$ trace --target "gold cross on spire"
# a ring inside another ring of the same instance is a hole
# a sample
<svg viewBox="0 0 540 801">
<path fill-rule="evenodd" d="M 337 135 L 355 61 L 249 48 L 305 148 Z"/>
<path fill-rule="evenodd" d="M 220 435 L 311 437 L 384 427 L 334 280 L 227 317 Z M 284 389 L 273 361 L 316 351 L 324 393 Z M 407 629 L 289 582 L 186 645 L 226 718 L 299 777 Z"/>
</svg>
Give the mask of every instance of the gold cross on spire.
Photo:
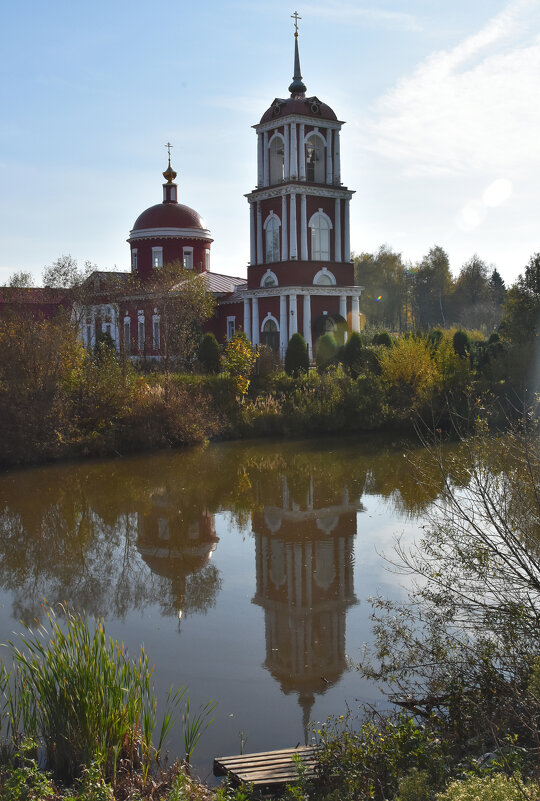
<svg viewBox="0 0 540 801">
<path fill-rule="evenodd" d="M 171 151 L 171 147 L 173 147 L 173 145 L 169 142 L 168 142 L 163 146 L 167 147 L 168 151 L 168 157 L 169 163 L 170 165 Z"/>
<path fill-rule="evenodd" d="M 290 16 L 295 20 L 294 24 L 295 26 L 295 37 L 298 37 L 298 20 L 302 19 L 299 15 L 297 11 L 295 11 L 293 15 Z"/>
</svg>

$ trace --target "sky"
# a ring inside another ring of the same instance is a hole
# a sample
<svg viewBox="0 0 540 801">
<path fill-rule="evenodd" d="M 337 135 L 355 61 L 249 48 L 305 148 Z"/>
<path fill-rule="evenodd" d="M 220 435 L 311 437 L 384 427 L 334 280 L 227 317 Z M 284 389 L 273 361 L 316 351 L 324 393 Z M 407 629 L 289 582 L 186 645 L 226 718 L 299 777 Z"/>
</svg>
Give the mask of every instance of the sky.
<svg viewBox="0 0 540 801">
<path fill-rule="evenodd" d="M 385 243 L 414 264 L 436 244 L 447 250 L 454 275 L 474 253 L 498 269 L 508 285 L 516 279 L 533 253 L 540 251 L 540 0 L 300 0 L 294 6 L 281 0 L 206 0 L 196 3 L 179 0 L 92 0 L 26 0 L 25 4 L 0 0 L 0 285 L 16 270 L 30 271 L 39 286 L 43 268 L 65 253 L 106 270 L 129 270 L 128 233 L 142 210 L 162 200 L 162 173 L 167 163 L 166 142 L 172 142 L 172 164 L 178 173 L 179 201 L 198 210 L 213 234 L 212 271 L 245 277 L 249 253 L 249 212 L 245 195 L 256 186 L 256 135 L 252 129 L 275 97 L 286 97 L 293 70 L 293 11 L 301 14 L 299 43 L 302 72 L 307 91 L 332 107 L 343 125 L 341 154 L 343 183 L 356 192 L 351 203 L 351 248 L 356 252 L 373 252 Z"/>
</svg>

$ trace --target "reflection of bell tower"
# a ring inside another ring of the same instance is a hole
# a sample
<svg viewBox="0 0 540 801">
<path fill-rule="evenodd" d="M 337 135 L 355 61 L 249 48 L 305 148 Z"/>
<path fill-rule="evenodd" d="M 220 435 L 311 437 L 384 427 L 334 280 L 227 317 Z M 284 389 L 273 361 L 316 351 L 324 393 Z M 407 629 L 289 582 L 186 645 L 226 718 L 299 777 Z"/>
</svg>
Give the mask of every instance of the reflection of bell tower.
<svg viewBox="0 0 540 801">
<path fill-rule="evenodd" d="M 262 513 L 254 514 L 253 519 L 256 553 L 256 594 L 252 601 L 263 607 L 265 615 L 266 651 L 265 666 L 279 683 L 284 693 L 297 692 L 303 712 L 304 734 L 307 742 L 307 728 L 316 693 L 322 693 L 339 679 L 346 667 L 345 648 L 345 622 L 347 609 L 356 602 L 353 584 L 353 552 L 357 510 L 363 509 L 360 502 L 351 503 L 346 489 L 339 498 L 325 498 L 326 504 L 317 508 L 317 492 L 312 479 L 304 502 L 300 505 L 291 494 L 285 474 L 282 478 L 282 507 L 263 507 Z"/>
</svg>

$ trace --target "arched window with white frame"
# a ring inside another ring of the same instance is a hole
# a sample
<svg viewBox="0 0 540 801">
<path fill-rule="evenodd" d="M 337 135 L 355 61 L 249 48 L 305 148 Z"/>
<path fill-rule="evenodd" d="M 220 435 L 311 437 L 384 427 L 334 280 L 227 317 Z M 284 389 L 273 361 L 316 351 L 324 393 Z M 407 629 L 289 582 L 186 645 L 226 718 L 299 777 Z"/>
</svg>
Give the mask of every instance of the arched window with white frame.
<svg viewBox="0 0 540 801">
<path fill-rule="evenodd" d="M 269 288 L 278 286 L 278 281 L 277 277 L 275 273 L 268 268 L 262 277 L 260 284 L 261 288 Z"/>
<path fill-rule="evenodd" d="M 314 276 L 313 284 L 317 286 L 336 286 L 336 280 L 334 275 L 327 268 L 323 268 Z"/>
<path fill-rule="evenodd" d="M 330 232 L 332 224 L 330 219 L 321 209 L 310 218 L 308 225 L 311 230 L 311 259 L 317 261 L 326 260 L 330 260 Z"/>
<path fill-rule="evenodd" d="M 307 137 L 305 144 L 306 179 L 308 182 L 321 183 L 325 183 L 325 143 L 321 136 L 317 133 L 313 133 Z"/>
<path fill-rule="evenodd" d="M 277 320 L 269 313 L 261 325 L 261 344 L 271 348 L 274 352 L 278 352 L 279 348 L 279 325 Z"/>
<path fill-rule="evenodd" d="M 283 137 L 279 134 L 275 134 L 272 138 L 269 145 L 269 157 L 270 179 L 270 184 L 275 184 L 283 182 L 284 178 L 284 142 Z"/>
<path fill-rule="evenodd" d="M 280 220 L 272 211 L 267 218 L 264 225 L 265 230 L 266 252 L 266 262 L 275 262 L 280 260 Z"/>
</svg>

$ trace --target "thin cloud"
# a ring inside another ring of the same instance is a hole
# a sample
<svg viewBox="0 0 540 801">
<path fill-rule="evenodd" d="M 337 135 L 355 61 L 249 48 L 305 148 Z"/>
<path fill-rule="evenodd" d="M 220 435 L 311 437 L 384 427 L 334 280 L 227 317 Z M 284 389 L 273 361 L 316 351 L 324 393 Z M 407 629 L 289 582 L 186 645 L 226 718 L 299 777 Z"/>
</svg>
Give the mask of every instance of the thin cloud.
<svg viewBox="0 0 540 801">
<path fill-rule="evenodd" d="M 510 170 L 530 169 L 532 164 L 540 169 L 540 152 L 537 139 L 540 126 L 540 106 L 534 101 L 540 94 L 540 10 L 535 0 L 518 0 L 511 3 L 481 30 L 452 49 L 436 53 L 419 65 L 412 75 L 403 78 L 379 100 L 374 109 L 371 121 L 360 140 L 364 147 L 401 163 L 403 172 L 419 174 L 452 174 L 475 170 L 498 174 Z"/>
<path fill-rule="evenodd" d="M 423 30 L 417 19 L 412 15 L 408 13 L 363 7 L 351 3 L 339 2 L 327 2 L 323 5 L 315 4 L 302 7 L 304 16 L 332 19 L 341 22 L 346 21 L 350 23 L 359 22 L 369 22 L 386 27 L 395 27 L 401 30 L 418 31 Z"/>
</svg>

